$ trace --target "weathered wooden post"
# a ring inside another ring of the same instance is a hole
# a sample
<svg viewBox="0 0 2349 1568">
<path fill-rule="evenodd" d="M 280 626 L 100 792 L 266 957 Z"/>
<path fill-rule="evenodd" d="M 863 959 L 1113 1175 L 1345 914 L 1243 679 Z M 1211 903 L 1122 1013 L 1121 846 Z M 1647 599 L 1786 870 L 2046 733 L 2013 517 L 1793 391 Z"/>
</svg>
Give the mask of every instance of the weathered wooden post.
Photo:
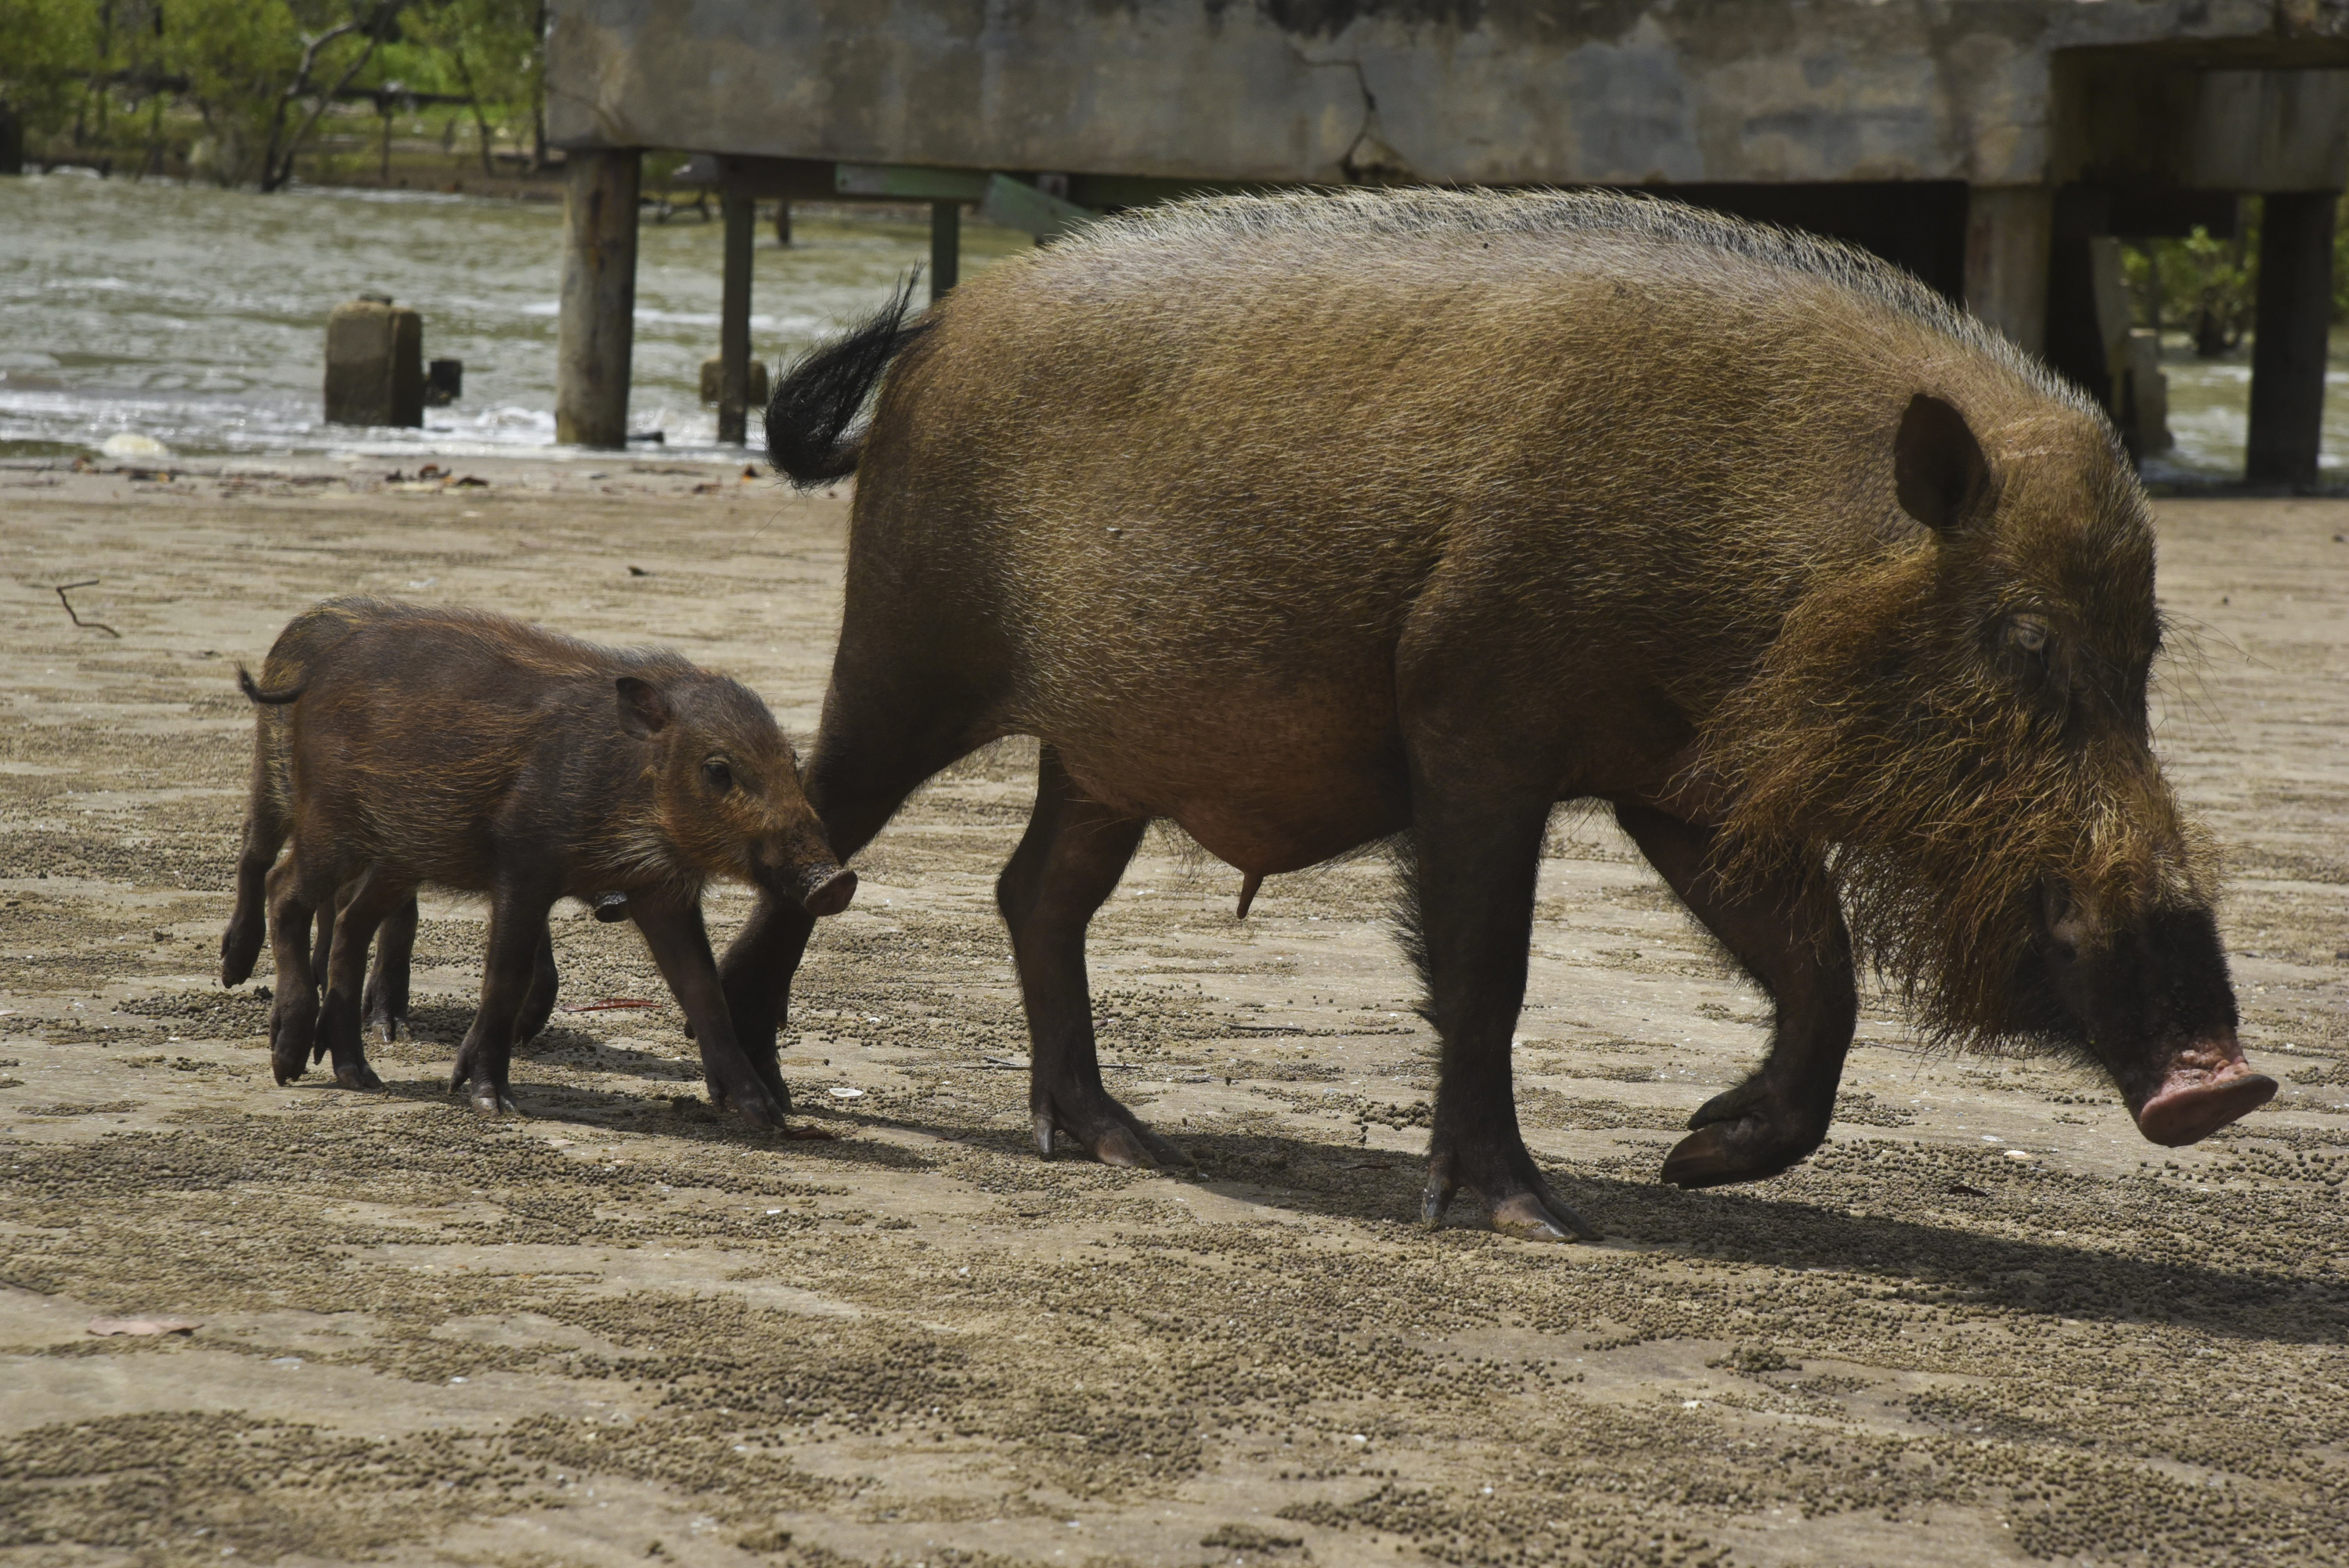
<svg viewBox="0 0 2349 1568">
<path fill-rule="evenodd" d="M 952 201 L 934 201 L 931 205 L 930 300 L 934 303 L 955 286 L 958 279 L 958 254 L 961 204 Z"/>
<path fill-rule="evenodd" d="M 750 325 L 755 212 L 754 201 L 746 195 L 729 193 L 720 197 L 724 228 L 719 359 L 720 379 L 716 437 L 721 444 L 745 444 L 750 348 Z"/>
<path fill-rule="evenodd" d="M 2338 192 L 2320 191 L 2266 194 L 2261 222 L 2245 477 L 2250 483 L 2307 490 L 2315 486 L 2321 446 L 2328 332 L 2332 304 L 2332 253 Z"/>
<path fill-rule="evenodd" d="M 640 155 L 636 149 L 571 150 L 566 160 L 565 233 L 557 353 L 556 438 L 562 443 L 604 448 L 625 447 L 632 346 Z"/>
<path fill-rule="evenodd" d="M 1970 190 L 1965 253 L 1965 304 L 1974 315 L 2025 349 L 2037 355 L 2044 348 L 2053 217 L 2053 193 L 2043 186 L 1978 186 Z"/>
</svg>

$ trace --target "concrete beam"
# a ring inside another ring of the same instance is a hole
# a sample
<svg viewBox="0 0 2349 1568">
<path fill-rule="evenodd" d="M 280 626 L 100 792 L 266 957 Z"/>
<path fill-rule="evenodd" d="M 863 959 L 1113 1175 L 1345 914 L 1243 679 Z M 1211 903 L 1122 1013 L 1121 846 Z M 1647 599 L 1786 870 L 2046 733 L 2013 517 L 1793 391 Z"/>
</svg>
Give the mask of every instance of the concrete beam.
<svg viewBox="0 0 2349 1568">
<path fill-rule="evenodd" d="M 1628 0 L 1604 5 L 1429 5 L 1421 0 L 1234 5 L 1226 0 L 1133 0 L 1122 6 L 985 5 L 959 0 L 553 0 L 548 57 L 549 136 L 562 146 L 638 145 L 843 162 L 1214 181 L 1334 183 L 1368 176 L 1464 184 L 1955 180 L 1992 186 L 2050 183 L 2050 73 L 2065 55 L 2167 49 L 2190 65 L 2292 68 L 2349 65 L 2349 37 L 2324 4 L 2310 26 L 2282 24 L 2305 0 L 2015 0 L 1953 6 L 1941 0 L 1743 0 L 1724 6 Z"/>
<path fill-rule="evenodd" d="M 2269 193 L 2261 220 L 2246 473 L 2248 482 L 2308 490 L 2316 485 L 2322 434 L 2327 341 L 2331 312 L 2332 252 L 2338 191 Z"/>
<path fill-rule="evenodd" d="M 1969 192 L 1965 260 L 1965 304 L 1975 315 L 2033 354 L 2042 352 L 2045 342 L 2053 214 L 2053 191 L 2043 186 L 1976 187 Z"/>
<path fill-rule="evenodd" d="M 557 348 L 556 438 L 562 443 L 603 448 L 624 448 L 630 379 L 641 159 L 637 149 L 572 151 L 566 164 L 564 249 Z"/>
</svg>

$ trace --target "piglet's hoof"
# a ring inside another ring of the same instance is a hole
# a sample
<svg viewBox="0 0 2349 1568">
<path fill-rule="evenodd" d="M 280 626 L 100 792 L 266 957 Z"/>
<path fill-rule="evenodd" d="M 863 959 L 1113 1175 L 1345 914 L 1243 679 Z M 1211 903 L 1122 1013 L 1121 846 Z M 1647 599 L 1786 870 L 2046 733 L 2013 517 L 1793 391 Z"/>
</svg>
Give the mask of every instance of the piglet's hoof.
<svg viewBox="0 0 2349 1568">
<path fill-rule="evenodd" d="M 336 1081 L 343 1088 L 364 1091 L 379 1091 L 384 1088 L 383 1083 L 368 1064 L 362 1060 L 353 1062 L 338 1063 L 335 1069 Z"/>
<path fill-rule="evenodd" d="M 452 1095 L 463 1090 L 470 1104 L 478 1111 L 492 1116 L 503 1113 L 521 1114 L 509 1089 L 486 1079 L 475 1080 L 461 1068 L 450 1079 L 450 1091 Z"/>
</svg>

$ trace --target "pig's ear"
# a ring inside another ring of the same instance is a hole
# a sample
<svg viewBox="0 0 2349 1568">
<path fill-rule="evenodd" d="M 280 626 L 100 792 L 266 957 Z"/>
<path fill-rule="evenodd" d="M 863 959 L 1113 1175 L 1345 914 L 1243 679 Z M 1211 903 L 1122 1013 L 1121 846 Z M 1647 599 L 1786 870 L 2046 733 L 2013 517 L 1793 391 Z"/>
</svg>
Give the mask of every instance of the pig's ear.
<svg viewBox="0 0 2349 1568">
<path fill-rule="evenodd" d="M 649 738 L 666 727 L 671 720 L 671 710 L 659 689 L 636 676 L 621 676 L 616 682 L 619 723 L 626 732 L 638 738 Z"/>
<path fill-rule="evenodd" d="M 1895 437 L 1894 461 L 1897 494 L 1901 508 L 1915 520 L 1939 531 L 1959 529 L 1985 516 L 1995 500 L 1996 483 L 1982 450 L 1961 413 L 1947 401 L 1921 393 L 1911 398 Z"/>
</svg>

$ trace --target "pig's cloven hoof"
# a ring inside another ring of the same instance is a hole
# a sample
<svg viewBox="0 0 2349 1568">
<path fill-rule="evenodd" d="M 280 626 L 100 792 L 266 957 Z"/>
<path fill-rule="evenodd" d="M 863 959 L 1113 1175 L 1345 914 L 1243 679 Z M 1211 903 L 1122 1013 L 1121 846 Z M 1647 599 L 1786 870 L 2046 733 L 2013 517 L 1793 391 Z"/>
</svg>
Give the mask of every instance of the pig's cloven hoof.
<svg viewBox="0 0 2349 1568">
<path fill-rule="evenodd" d="M 1812 1153 L 1825 1139 L 1825 1118 L 1813 1131 L 1807 1120 L 1777 1100 L 1766 1087 L 1750 1081 L 1709 1100 L 1690 1118 L 1692 1131 L 1666 1157 L 1660 1180 L 1688 1190 L 1762 1180 L 1792 1168 Z"/>
<path fill-rule="evenodd" d="M 1552 1193 L 1537 1171 L 1522 1189 L 1488 1201 L 1484 1218 L 1493 1231 L 1521 1240 L 1551 1243 L 1602 1240 L 1601 1233 Z M 1431 1159 L 1429 1180 L 1422 1194 L 1420 1223 L 1430 1231 L 1439 1228 L 1462 1183 L 1449 1173 L 1454 1162 L 1436 1156 Z"/>
<path fill-rule="evenodd" d="M 1040 1154 L 1048 1160 L 1053 1156 L 1057 1136 L 1107 1165 L 1143 1169 L 1190 1170 L 1194 1165 L 1189 1157 L 1104 1095 L 1104 1109 L 1083 1121 L 1089 1131 L 1071 1125 L 1071 1119 L 1049 1109 L 1034 1112 L 1033 1126 Z"/>
</svg>

